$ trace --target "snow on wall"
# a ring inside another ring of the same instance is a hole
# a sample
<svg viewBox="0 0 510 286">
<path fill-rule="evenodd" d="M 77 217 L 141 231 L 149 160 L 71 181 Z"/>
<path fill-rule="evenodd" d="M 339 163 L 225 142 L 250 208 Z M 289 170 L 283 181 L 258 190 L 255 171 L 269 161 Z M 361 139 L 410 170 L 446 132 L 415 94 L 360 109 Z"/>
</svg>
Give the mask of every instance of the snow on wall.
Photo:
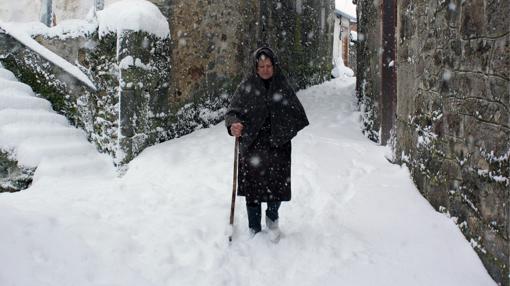
<svg viewBox="0 0 510 286">
<path fill-rule="evenodd" d="M 167 20 L 156 6 L 151 2 L 143 0 L 123 0 L 107 6 L 104 10 L 97 12 L 99 24 L 99 35 L 102 36 L 110 32 L 119 33 L 124 30 L 145 31 L 156 35 L 161 38 L 167 38 L 169 35 L 169 26 Z"/>
<path fill-rule="evenodd" d="M 153 33 L 162 38 L 168 37 L 169 33 L 168 23 L 157 7 L 151 2 L 144 0 L 109 0 L 105 1 L 106 8 L 102 11 L 98 11 L 99 27 L 100 35 L 110 32 L 116 32 L 120 30 L 139 30 Z M 2 5 L 0 9 L 0 22 L 35 22 L 39 21 L 41 5 L 41 0 L 2 0 Z M 85 19 L 87 15 L 93 8 L 94 0 L 54 0 L 53 3 L 56 23 L 69 23 L 68 19 Z M 70 24 L 66 25 L 60 27 L 66 27 Z"/>
<path fill-rule="evenodd" d="M 2 0 L 0 7 L 0 21 L 15 21 L 22 22 L 39 21 L 40 10 L 41 8 L 41 0 Z"/>
<path fill-rule="evenodd" d="M 63 40 L 70 38 L 85 37 L 92 34 L 96 31 L 98 26 L 97 22 L 95 18 L 90 18 L 86 20 L 76 19 L 71 19 L 60 22 L 56 26 L 48 27 L 40 22 L 26 22 L 20 23 L 16 22 L 17 29 L 21 30 L 25 33 L 32 37 L 35 37 L 41 35 L 47 38 L 57 38 Z"/>
<path fill-rule="evenodd" d="M 39 21 L 41 5 L 41 0 L 2 0 L 0 7 L 0 21 L 4 21 L 11 22 L 9 21 L 24 22 Z M 84 19 L 89 11 L 93 8 L 94 0 L 53 0 L 53 4 L 55 19 L 57 24 L 64 20 L 71 19 Z M 105 6 L 120 0 L 105 0 Z"/>
</svg>

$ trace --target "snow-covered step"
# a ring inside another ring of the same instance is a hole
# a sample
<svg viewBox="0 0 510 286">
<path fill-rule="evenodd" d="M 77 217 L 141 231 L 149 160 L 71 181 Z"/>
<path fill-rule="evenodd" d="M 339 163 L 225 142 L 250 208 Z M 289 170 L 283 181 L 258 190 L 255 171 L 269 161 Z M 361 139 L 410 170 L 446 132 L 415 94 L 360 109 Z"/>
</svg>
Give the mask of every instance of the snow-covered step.
<svg viewBox="0 0 510 286">
<path fill-rule="evenodd" d="M 0 78 L 0 88 L 1 90 L 5 90 L 10 88 L 18 91 L 18 92 L 22 91 L 26 94 L 34 94 L 32 88 L 26 84 L 20 82 L 2 78 Z"/>
<path fill-rule="evenodd" d="M 4 146 L 8 148 L 14 148 L 24 141 L 33 139 L 44 136 L 67 136 L 71 137 L 82 136 L 85 138 L 83 131 L 73 128 L 65 126 L 60 126 L 56 124 L 36 123 L 26 123 L 22 122 L 20 123 L 13 123 L 0 126 L 0 146 Z"/>
<path fill-rule="evenodd" d="M 81 141 L 72 143 L 61 141 L 49 140 L 46 142 L 42 142 L 34 138 L 35 143 L 27 140 L 23 142 L 16 148 L 16 155 L 18 163 L 30 167 L 37 167 L 41 161 L 46 158 L 65 156 L 71 156 L 79 154 L 86 155 L 94 152 L 93 146 L 87 144 L 83 144 Z"/>
<path fill-rule="evenodd" d="M 7 86 L 9 87 L 1 88 L 0 86 L 0 96 L 6 95 L 7 96 L 14 96 L 12 95 L 19 96 L 30 97 L 34 97 L 35 95 L 34 93 L 27 90 L 25 90 L 17 89 L 16 87 L 12 86 Z"/>
<path fill-rule="evenodd" d="M 0 64 L 0 79 L 4 79 L 13 81 L 17 81 L 17 80 L 14 74 L 10 71 L 6 69 L 4 69 Z"/>
<path fill-rule="evenodd" d="M 0 90 L 0 110 L 9 108 L 10 109 L 29 109 L 38 110 L 36 109 L 43 110 L 52 110 L 51 104 L 47 100 L 33 96 L 27 96 L 23 94 L 23 91 L 21 91 L 17 94 L 11 91 L 14 89 L 3 90 L 5 91 Z"/>
<path fill-rule="evenodd" d="M 47 157 L 42 160 L 38 166 L 34 179 L 35 180 L 41 177 L 74 177 L 89 176 L 112 177 L 115 175 L 114 169 L 110 165 L 109 158 L 105 155 L 89 153 L 88 155 Z"/>
<path fill-rule="evenodd" d="M 56 124 L 64 126 L 69 124 L 67 118 L 62 115 L 44 110 L 20 109 L 13 109 L 9 108 L 0 110 L 0 125 L 10 124 L 17 122 L 43 122 Z"/>
<path fill-rule="evenodd" d="M 7 152 L 23 167 L 36 168 L 33 181 L 46 176 L 62 177 L 71 176 L 88 176 L 113 177 L 116 173 L 110 157 L 99 153 L 93 144 L 88 141 L 85 132 L 70 125 L 65 117 L 56 113 L 47 100 L 37 97 L 29 86 L 17 81 L 11 72 L 0 67 L 0 150 Z"/>
<path fill-rule="evenodd" d="M 96 150 L 92 144 L 84 144 L 84 140 L 86 140 L 81 132 L 79 132 L 72 136 L 70 134 L 56 135 L 47 135 L 35 137 L 30 137 L 20 142 L 17 146 L 19 150 L 24 147 L 39 148 L 37 147 L 45 148 L 45 146 L 53 146 L 57 148 L 67 148 L 75 146 L 86 146 L 86 150 Z"/>
</svg>

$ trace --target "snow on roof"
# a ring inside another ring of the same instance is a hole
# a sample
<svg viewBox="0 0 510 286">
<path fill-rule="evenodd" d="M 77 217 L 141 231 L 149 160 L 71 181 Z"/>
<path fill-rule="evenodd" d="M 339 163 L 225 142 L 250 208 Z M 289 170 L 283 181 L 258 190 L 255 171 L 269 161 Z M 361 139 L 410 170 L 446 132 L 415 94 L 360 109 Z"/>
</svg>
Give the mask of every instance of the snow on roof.
<svg viewBox="0 0 510 286">
<path fill-rule="evenodd" d="M 352 4 L 352 0 L 335 0 L 335 14 L 349 18 L 351 20 L 356 20 L 356 5 Z"/>
<path fill-rule="evenodd" d="M 117 33 L 124 30 L 144 31 L 155 35 L 161 38 L 165 38 L 169 37 L 169 25 L 166 19 L 158 8 L 151 2 L 144 0 L 121 0 L 123 1 L 116 2 L 108 6 L 103 11 L 97 11 L 97 13 L 99 24 L 99 35 L 102 36 L 110 32 L 114 32 Z"/>
<path fill-rule="evenodd" d="M 77 67 L 51 51 L 34 40 L 30 36 L 22 27 L 18 26 L 18 23 L 12 22 L 8 23 L 0 22 L 0 27 L 8 34 L 49 61 L 53 63 L 72 75 L 76 78 L 95 90 L 95 86 L 85 74 Z"/>
</svg>

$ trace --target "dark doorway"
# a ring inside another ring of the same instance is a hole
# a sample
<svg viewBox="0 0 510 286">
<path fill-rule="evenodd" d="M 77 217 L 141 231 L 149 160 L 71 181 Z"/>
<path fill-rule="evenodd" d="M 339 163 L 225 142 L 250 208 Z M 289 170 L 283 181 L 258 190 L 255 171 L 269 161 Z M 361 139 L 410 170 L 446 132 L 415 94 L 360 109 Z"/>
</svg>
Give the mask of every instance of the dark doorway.
<svg viewBox="0 0 510 286">
<path fill-rule="evenodd" d="M 381 61 L 382 82 L 381 84 L 382 90 L 380 102 L 381 112 L 381 144 L 386 145 L 390 139 L 391 131 L 395 124 L 396 102 L 396 64 L 395 60 L 396 50 L 396 42 L 395 38 L 396 24 L 396 0 L 383 0 L 382 9 L 382 45 L 383 51 Z"/>
</svg>

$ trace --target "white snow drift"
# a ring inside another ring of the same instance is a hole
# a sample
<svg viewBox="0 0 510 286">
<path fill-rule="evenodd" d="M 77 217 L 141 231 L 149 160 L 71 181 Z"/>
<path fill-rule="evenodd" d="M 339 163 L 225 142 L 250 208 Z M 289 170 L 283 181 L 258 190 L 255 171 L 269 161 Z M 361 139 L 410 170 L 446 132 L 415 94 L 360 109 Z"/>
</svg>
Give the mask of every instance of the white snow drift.
<svg viewBox="0 0 510 286">
<path fill-rule="evenodd" d="M 110 5 L 101 11 L 97 11 L 97 15 L 99 24 L 99 34 L 101 36 L 110 32 L 114 32 L 120 34 L 123 30 L 144 31 L 151 33 L 161 38 L 167 38 L 169 35 L 169 26 L 167 21 L 158 8 L 151 2 L 144 0 L 121 0 Z"/>
</svg>

